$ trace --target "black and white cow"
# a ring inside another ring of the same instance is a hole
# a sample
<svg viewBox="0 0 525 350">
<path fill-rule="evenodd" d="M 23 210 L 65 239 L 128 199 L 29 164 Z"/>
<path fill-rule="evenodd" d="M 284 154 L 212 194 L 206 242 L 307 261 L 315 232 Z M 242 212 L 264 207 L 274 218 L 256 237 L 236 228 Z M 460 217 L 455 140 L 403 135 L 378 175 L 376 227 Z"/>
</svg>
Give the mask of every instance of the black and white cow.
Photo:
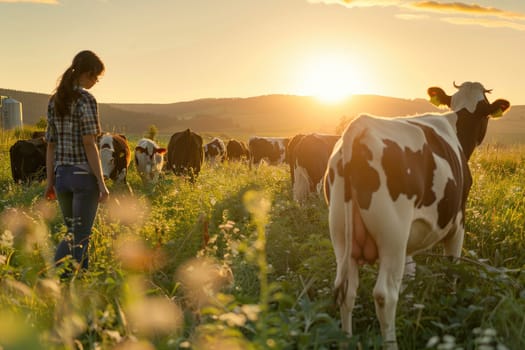
<svg viewBox="0 0 525 350">
<path fill-rule="evenodd" d="M 131 162 L 131 151 L 127 140 L 124 135 L 111 133 L 105 133 L 99 137 L 99 147 L 103 176 L 119 183 L 123 183 L 127 185 L 127 178 L 126 178 L 130 162 Z"/>
<path fill-rule="evenodd" d="M 138 142 L 135 148 L 135 164 L 138 172 L 144 184 L 149 183 L 156 183 L 158 180 L 164 164 L 164 155 L 167 151 L 166 148 L 160 147 L 153 140 L 146 138 L 141 138 Z"/>
<path fill-rule="evenodd" d="M 226 146 L 226 156 L 228 160 L 233 161 L 238 161 L 244 159 L 248 159 L 249 157 L 249 152 L 248 148 L 245 143 L 245 142 L 238 140 L 232 139 L 230 140 L 229 140 Z"/>
<path fill-rule="evenodd" d="M 47 144 L 43 136 L 26 140 L 19 140 L 12 145 L 9 150 L 10 156 L 11 170 L 13 179 L 16 183 L 25 182 L 29 182 L 33 180 L 41 181 L 46 178 L 46 160 Z"/>
<path fill-rule="evenodd" d="M 290 138 L 280 137 L 262 137 L 254 136 L 249 139 L 248 144 L 250 155 L 250 167 L 253 165 L 257 165 L 263 160 L 267 161 L 271 165 L 276 165 L 284 162 L 286 154 L 286 148 Z"/>
<path fill-rule="evenodd" d="M 290 168 L 291 180 L 292 187 L 293 187 L 295 180 L 294 171 L 295 173 L 295 159 L 296 155 L 295 148 L 296 146 L 299 142 L 305 135 L 306 134 L 297 134 L 291 138 L 287 144 L 286 149 L 285 159 L 286 163 L 288 163 Z"/>
<path fill-rule="evenodd" d="M 498 117 L 510 107 L 509 101 L 500 99 L 490 104 L 486 97 L 487 90 L 479 83 L 464 82 L 453 96 L 448 96 L 441 88 L 433 87 L 427 90 L 434 104 L 449 106 L 452 111 L 444 114 L 430 114 L 400 118 L 384 118 L 367 115 L 361 115 L 351 122 L 334 148 L 325 174 L 325 195 L 329 208 L 329 227 L 337 264 L 335 289 L 340 307 L 343 329 L 352 334 L 352 315 L 358 283 L 358 265 L 379 260 L 379 271 L 373 293 L 377 315 L 386 349 L 397 349 L 395 325 L 396 309 L 406 258 L 427 249 L 440 242 L 444 243 L 444 255 L 460 257 L 464 235 L 464 221 L 466 201 L 472 181 L 468 161 L 475 147 L 481 143 L 486 133 L 489 117 Z"/>
<path fill-rule="evenodd" d="M 300 202 L 305 200 L 310 193 L 317 192 L 320 194 L 322 189 L 322 180 L 332 151 L 335 144 L 340 137 L 339 135 L 335 135 L 312 133 L 290 140 L 288 151 L 288 159 L 290 166 L 293 188 L 293 199 Z"/>
<path fill-rule="evenodd" d="M 226 152 L 226 147 L 223 141 L 219 137 L 215 137 L 208 143 L 204 145 L 204 149 L 205 159 L 213 166 L 225 160 L 227 151 Z"/>
<path fill-rule="evenodd" d="M 171 137 L 168 145 L 167 162 L 168 168 L 173 171 L 175 175 L 181 176 L 188 176 L 191 182 L 193 182 L 200 172 L 204 159 L 203 144 L 203 140 L 201 136 L 188 129 L 187 130 L 175 133 Z"/>
</svg>

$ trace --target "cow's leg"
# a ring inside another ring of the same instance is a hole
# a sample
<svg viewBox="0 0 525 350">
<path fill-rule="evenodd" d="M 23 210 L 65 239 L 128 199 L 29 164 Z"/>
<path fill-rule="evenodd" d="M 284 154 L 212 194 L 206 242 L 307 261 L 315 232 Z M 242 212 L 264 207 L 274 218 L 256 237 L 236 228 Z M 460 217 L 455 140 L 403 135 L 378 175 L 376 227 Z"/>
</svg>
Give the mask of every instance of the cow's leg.
<svg viewBox="0 0 525 350">
<path fill-rule="evenodd" d="M 352 229 L 352 202 L 344 204 L 344 194 L 342 178 L 336 177 L 333 184 L 330 186 L 329 221 L 330 235 L 336 259 L 337 266 L 336 277 L 334 284 L 336 301 L 339 305 L 341 315 L 342 329 L 352 335 L 352 318 L 351 314 L 355 303 L 356 293 L 358 285 L 358 269 L 355 261 L 351 258 L 352 244 L 352 237 L 346 235 L 351 234 L 351 230 L 347 230 L 347 225 Z"/>
<path fill-rule="evenodd" d="M 408 282 L 413 280 L 415 279 L 416 271 L 416 263 L 410 255 L 407 255 L 405 261 L 404 271 L 403 276 L 403 283 L 402 283 L 400 292 L 403 292 L 407 286 Z"/>
<path fill-rule="evenodd" d="M 357 290 L 359 282 L 358 267 L 357 263 L 354 259 L 350 259 L 349 265 L 347 285 L 346 293 L 345 297 L 340 306 L 340 310 L 342 325 L 342 329 L 352 336 L 352 314 L 357 294 Z"/>
<path fill-rule="evenodd" d="M 386 242 L 387 252 L 380 251 L 380 260 L 378 277 L 373 292 L 375 303 L 376 313 L 380 323 L 384 344 L 384 349 L 394 350 L 397 349 L 395 325 L 396 308 L 405 264 L 405 249 L 401 244 L 398 248 L 394 242 Z"/>
<path fill-rule="evenodd" d="M 451 256 L 456 258 L 460 257 L 463 243 L 464 235 L 464 229 L 465 228 L 461 227 L 455 231 L 449 234 L 444 240 L 444 254 L 447 256 Z"/>
<path fill-rule="evenodd" d="M 464 236 L 464 229 L 465 228 L 461 227 L 452 233 L 447 236 L 444 241 L 444 255 L 453 257 L 457 261 L 461 254 L 462 247 Z M 453 280 L 452 285 L 452 289 L 455 290 L 456 288 L 458 277 L 456 276 Z"/>
</svg>

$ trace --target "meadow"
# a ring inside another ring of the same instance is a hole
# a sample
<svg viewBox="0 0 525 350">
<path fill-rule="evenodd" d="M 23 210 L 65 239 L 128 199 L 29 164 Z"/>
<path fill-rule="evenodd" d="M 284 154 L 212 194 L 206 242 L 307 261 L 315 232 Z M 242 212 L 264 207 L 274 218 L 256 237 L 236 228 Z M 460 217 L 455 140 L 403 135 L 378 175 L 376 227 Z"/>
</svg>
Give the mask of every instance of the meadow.
<svg viewBox="0 0 525 350">
<path fill-rule="evenodd" d="M 0 141 L 0 349 L 339 349 L 342 343 L 349 349 L 381 349 L 381 338 L 371 293 L 376 275 L 375 265 L 361 267 L 359 294 L 354 313 L 354 336 L 349 339 L 339 328 L 339 317 L 332 295 L 335 261 L 329 237 L 326 206 L 323 199 L 313 194 L 303 205 L 293 201 L 288 166 L 264 166 L 250 170 L 245 163 L 225 163 L 216 167 L 205 165 L 195 184 L 166 173 L 155 186 L 143 186 L 132 163 L 128 177 L 133 193 L 110 182 L 111 200 L 100 207 L 92 238 L 89 270 L 78 272 L 69 280 L 59 280 L 61 270 L 53 265 L 54 248 L 66 233 L 56 203 L 43 200 L 44 183 L 16 184 L 12 182 L 8 148 L 25 133 L 1 132 Z M 525 343 L 525 146 L 481 145 L 470 160 L 474 183 L 467 206 L 466 233 L 462 257 L 457 264 L 442 256 L 440 246 L 416 257 L 417 273 L 400 296 L 396 321 L 400 349 L 524 349 Z M 138 138 L 131 137 L 130 143 L 133 148 Z M 165 145 L 168 137 L 158 140 Z"/>
</svg>

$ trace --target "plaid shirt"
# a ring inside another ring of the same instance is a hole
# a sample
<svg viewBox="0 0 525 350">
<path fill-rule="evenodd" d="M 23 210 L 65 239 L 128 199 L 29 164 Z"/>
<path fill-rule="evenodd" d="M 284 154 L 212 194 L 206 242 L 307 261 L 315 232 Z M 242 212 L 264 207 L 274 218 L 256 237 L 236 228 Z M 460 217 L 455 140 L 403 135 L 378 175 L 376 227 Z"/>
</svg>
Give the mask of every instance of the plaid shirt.
<svg viewBox="0 0 525 350">
<path fill-rule="evenodd" d="M 97 103 L 95 98 L 87 91 L 79 87 L 80 96 L 71 106 L 70 113 L 62 118 L 56 116 L 54 108 L 54 99 L 52 98 L 48 105 L 46 139 L 47 141 L 56 143 L 55 154 L 55 166 L 64 165 L 70 165 L 87 164 L 88 162 L 82 141 L 82 135 L 96 135 L 100 134 L 101 129 L 99 121 Z"/>
</svg>

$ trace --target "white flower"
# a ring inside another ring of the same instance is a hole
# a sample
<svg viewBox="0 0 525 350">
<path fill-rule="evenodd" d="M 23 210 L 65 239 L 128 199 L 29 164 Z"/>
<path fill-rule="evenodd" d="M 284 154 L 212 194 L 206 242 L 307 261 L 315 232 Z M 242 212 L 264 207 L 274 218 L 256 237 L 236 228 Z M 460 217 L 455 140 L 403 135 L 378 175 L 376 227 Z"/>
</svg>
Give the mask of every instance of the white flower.
<svg viewBox="0 0 525 350">
<path fill-rule="evenodd" d="M 12 232 L 9 230 L 4 230 L 4 231 L 0 237 L 0 246 L 7 247 L 5 248 L 9 248 L 13 247 L 13 243 L 14 239 Z"/>
</svg>

